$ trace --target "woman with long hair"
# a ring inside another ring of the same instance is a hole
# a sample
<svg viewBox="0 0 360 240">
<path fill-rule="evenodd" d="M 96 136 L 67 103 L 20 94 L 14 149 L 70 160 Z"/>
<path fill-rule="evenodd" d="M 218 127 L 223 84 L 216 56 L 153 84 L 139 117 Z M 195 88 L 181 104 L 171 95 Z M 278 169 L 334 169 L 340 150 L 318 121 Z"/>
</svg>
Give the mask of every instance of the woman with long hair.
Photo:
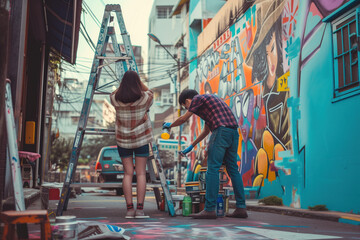
<svg viewBox="0 0 360 240">
<path fill-rule="evenodd" d="M 127 207 L 127 211 L 126 218 L 147 218 L 143 210 L 146 188 L 146 164 L 149 154 L 149 144 L 152 140 L 152 132 L 150 119 L 148 117 L 148 111 L 153 102 L 153 93 L 141 80 L 136 72 L 129 70 L 124 75 L 118 89 L 111 93 L 110 98 L 112 104 L 115 108 L 116 112 L 116 119 L 115 128 L 118 151 L 123 163 L 125 175 L 123 181 L 123 189 Z M 135 167 L 137 182 L 137 210 L 134 209 L 132 193 L 132 182 L 134 170 L 134 164 L 133 157 L 135 154 Z"/>
<path fill-rule="evenodd" d="M 258 147 L 261 147 L 262 135 L 262 131 L 267 130 L 273 136 L 275 144 L 280 143 L 284 149 L 291 149 L 290 125 L 289 114 L 287 103 L 289 96 L 289 91 L 277 91 L 278 80 L 284 73 L 283 63 L 282 28 L 282 13 L 284 9 L 285 0 L 267 0 L 260 3 L 257 14 L 257 22 L 258 28 L 251 49 L 246 57 L 245 62 L 248 66 L 252 66 L 252 83 L 262 82 L 262 103 L 266 116 L 266 129 L 262 129 L 257 131 L 255 142 Z"/>
</svg>

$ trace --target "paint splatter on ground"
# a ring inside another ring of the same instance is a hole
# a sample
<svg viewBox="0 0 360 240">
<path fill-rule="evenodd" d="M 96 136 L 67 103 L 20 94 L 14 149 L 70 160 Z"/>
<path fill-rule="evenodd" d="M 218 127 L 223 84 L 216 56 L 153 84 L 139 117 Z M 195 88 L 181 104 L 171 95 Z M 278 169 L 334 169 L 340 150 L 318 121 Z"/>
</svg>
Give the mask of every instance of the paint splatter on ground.
<svg viewBox="0 0 360 240">
<path fill-rule="evenodd" d="M 267 223 L 255 221 L 240 221 L 239 224 L 232 224 L 230 219 L 225 218 L 221 219 L 221 222 L 217 221 L 213 223 L 205 222 L 200 220 L 196 221 L 192 220 L 190 224 L 184 224 L 184 221 L 179 221 L 174 218 L 170 219 L 160 218 L 151 218 L 146 220 L 142 219 L 141 221 L 136 219 L 122 222 L 110 222 L 103 219 L 99 219 L 99 223 L 103 223 L 105 222 L 110 225 L 119 226 L 127 230 L 123 234 L 132 238 L 130 239 L 220 239 L 218 238 L 227 239 L 290 239 L 294 240 L 313 239 L 335 239 L 340 237 L 325 235 L 304 233 L 292 232 L 291 229 L 298 228 L 309 228 L 305 226 L 277 225 L 271 225 Z M 35 230 L 30 232 L 30 237 L 33 238 L 40 237 L 40 230 Z M 274 230 L 269 228 L 282 228 L 282 230 Z M 93 221 L 95 219 L 88 219 L 89 221 Z M 81 220 L 88 220 L 84 218 Z"/>
</svg>

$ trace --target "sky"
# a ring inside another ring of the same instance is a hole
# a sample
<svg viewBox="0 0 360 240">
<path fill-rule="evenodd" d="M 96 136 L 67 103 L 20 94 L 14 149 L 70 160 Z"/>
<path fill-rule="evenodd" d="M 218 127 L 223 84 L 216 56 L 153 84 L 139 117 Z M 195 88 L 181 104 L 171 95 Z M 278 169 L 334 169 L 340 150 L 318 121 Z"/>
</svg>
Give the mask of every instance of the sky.
<svg viewBox="0 0 360 240">
<path fill-rule="evenodd" d="M 81 21 L 95 45 L 96 44 L 100 29 L 100 24 L 96 22 L 95 17 L 101 23 L 103 16 L 106 3 L 107 4 L 119 4 L 121 8 L 127 32 L 129 33 L 132 45 L 137 45 L 142 47 L 142 54 L 146 67 L 147 59 L 148 40 L 149 16 L 154 0 L 83 0 L 83 11 L 81 15 Z M 93 62 L 94 52 L 90 47 L 81 33 L 79 33 L 79 39 L 76 63 L 75 67 L 67 64 L 63 67 L 67 70 L 63 74 L 63 78 L 76 78 L 81 81 L 88 81 L 92 60 Z M 119 31 L 116 30 L 118 42 L 123 42 L 119 35 Z M 115 21 L 117 27 L 117 20 L 115 16 Z M 91 13 L 91 11 L 94 15 L 94 18 Z"/>
</svg>

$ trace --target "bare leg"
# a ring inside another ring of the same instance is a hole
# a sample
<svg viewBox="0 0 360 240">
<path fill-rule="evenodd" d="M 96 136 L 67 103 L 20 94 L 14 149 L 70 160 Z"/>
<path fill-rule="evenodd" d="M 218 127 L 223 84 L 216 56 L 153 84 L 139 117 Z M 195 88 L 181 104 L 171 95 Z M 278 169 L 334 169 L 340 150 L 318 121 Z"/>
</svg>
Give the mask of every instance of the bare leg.
<svg viewBox="0 0 360 240">
<path fill-rule="evenodd" d="M 137 203 L 144 203 L 144 201 L 146 190 L 146 164 L 148 157 L 135 157 L 135 168 L 137 180 Z"/>
<path fill-rule="evenodd" d="M 122 162 L 124 167 L 124 171 L 125 173 L 122 185 L 126 202 L 127 205 L 133 203 L 132 190 L 132 182 L 134 171 L 133 161 L 133 157 L 129 157 L 127 158 L 122 158 Z"/>
</svg>

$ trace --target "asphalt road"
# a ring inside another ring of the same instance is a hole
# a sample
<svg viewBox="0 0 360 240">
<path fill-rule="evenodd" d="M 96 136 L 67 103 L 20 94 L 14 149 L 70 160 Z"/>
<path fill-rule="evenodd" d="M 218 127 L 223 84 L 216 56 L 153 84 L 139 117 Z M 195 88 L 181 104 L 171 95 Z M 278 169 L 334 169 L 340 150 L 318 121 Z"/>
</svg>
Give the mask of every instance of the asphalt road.
<svg viewBox="0 0 360 240">
<path fill-rule="evenodd" d="M 147 192 L 144 210 L 146 214 L 151 217 L 147 219 L 125 219 L 126 207 L 125 201 L 123 197 L 116 196 L 115 192 L 102 190 L 93 188 L 89 188 L 75 198 L 70 199 L 67 211 L 64 211 L 63 215 L 71 215 L 76 216 L 77 220 L 106 224 L 123 228 L 126 232 L 122 233 L 132 239 L 243 239 L 289 239 L 293 240 L 318 239 L 360 239 L 360 226 L 351 225 L 323 220 L 305 218 L 262 212 L 248 211 L 249 216 L 247 219 L 219 218 L 215 220 L 199 220 L 181 216 L 171 217 L 167 212 L 159 211 L 156 204 L 154 195 L 151 191 Z M 36 237 L 40 236 L 40 229 L 35 227 L 29 227 L 30 237 Z M 29 209 L 40 209 L 40 201 L 36 201 Z M 49 205 L 56 209 L 56 201 L 51 201 Z"/>
</svg>

